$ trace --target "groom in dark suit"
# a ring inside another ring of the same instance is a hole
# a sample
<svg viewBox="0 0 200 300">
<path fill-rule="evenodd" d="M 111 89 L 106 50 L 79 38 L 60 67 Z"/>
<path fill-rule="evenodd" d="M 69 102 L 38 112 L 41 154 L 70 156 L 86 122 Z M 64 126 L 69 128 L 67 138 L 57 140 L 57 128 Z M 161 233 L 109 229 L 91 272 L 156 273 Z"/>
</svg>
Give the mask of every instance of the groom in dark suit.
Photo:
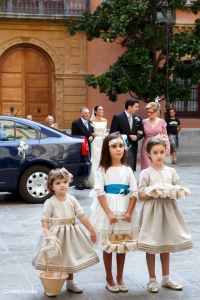
<svg viewBox="0 0 200 300">
<path fill-rule="evenodd" d="M 137 152 L 138 146 L 138 141 L 143 138 L 143 133 L 144 133 L 142 121 L 141 117 L 135 113 L 139 110 L 139 101 L 133 98 L 131 98 L 126 100 L 125 107 L 125 111 L 121 113 L 114 115 L 113 118 L 111 125 L 110 132 L 111 133 L 119 131 L 122 134 L 126 134 L 128 138 L 128 146 L 129 146 L 127 158 L 128 163 L 131 168 L 132 168 L 133 172 L 136 171 Z"/>
<path fill-rule="evenodd" d="M 85 136 L 88 142 L 89 146 L 90 155 L 91 155 L 90 146 L 90 144 L 93 140 L 92 132 L 93 134 L 94 132 L 93 126 L 91 126 L 92 122 L 89 119 L 90 116 L 89 109 L 85 107 L 82 107 L 80 110 L 80 118 L 74 121 L 72 124 L 71 134 L 74 135 L 81 136 Z M 84 183 L 80 185 L 76 185 L 75 188 L 79 190 L 83 190 L 89 188 L 91 188 Z"/>
</svg>

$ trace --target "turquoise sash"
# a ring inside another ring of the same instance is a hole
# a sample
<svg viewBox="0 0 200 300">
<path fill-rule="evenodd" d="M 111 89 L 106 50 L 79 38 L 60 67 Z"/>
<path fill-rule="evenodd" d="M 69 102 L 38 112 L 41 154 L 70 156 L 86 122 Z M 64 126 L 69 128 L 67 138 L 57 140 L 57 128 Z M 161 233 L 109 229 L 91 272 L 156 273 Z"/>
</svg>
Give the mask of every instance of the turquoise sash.
<svg viewBox="0 0 200 300">
<path fill-rule="evenodd" d="M 120 184 L 112 184 L 104 186 L 104 191 L 109 194 L 121 194 L 126 195 L 130 193 L 130 190 L 128 185 Z"/>
</svg>

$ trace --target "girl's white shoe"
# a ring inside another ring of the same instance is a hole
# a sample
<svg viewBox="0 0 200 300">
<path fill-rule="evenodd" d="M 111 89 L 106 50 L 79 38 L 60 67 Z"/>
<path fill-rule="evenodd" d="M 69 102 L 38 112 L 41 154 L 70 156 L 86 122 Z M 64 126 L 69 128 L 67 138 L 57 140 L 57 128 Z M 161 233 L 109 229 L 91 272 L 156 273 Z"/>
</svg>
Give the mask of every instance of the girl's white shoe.
<svg viewBox="0 0 200 300">
<path fill-rule="evenodd" d="M 167 287 L 174 290 L 182 290 L 183 289 L 182 285 L 178 284 L 175 282 L 169 279 L 169 280 L 165 282 L 165 281 L 162 282 L 162 286 Z"/>
<path fill-rule="evenodd" d="M 148 288 L 148 291 L 152 293 L 157 293 L 158 291 L 158 285 L 156 281 L 152 281 L 147 284 Z"/>
<path fill-rule="evenodd" d="M 78 285 L 74 283 L 68 284 L 67 282 L 66 286 L 66 290 L 71 291 L 75 293 L 82 293 L 83 291 L 83 289 L 79 287 L 78 286 Z"/>
<path fill-rule="evenodd" d="M 111 292 L 119 292 L 120 290 L 119 286 L 118 285 L 110 286 L 106 281 L 106 288 Z"/>
<path fill-rule="evenodd" d="M 117 282 L 118 288 L 119 286 L 120 291 L 124 292 L 128 292 L 128 286 L 124 284 L 123 285 L 119 285 Z"/>
</svg>

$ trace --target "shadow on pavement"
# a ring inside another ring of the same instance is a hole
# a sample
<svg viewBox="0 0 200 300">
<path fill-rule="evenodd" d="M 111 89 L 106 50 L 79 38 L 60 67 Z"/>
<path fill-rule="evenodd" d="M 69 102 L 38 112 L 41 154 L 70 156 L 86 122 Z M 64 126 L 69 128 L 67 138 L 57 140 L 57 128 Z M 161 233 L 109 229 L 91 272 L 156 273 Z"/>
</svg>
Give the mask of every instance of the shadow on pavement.
<svg viewBox="0 0 200 300">
<path fill-rule="evenodd" d="M 29 204 L 23 200 L 19 194 L 15 193 L 11 194 L 12 193 L 0 193 L 0 205 L 3 204 L 9 205 L 10 204 Z"/>
</svg>

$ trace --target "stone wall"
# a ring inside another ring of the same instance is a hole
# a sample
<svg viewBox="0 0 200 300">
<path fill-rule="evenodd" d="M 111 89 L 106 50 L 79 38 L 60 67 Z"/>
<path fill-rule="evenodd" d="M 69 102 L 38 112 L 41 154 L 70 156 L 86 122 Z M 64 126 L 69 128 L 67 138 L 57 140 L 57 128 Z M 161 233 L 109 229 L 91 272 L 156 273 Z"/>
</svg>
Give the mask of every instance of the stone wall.
<svg viewBox="0 0 200 300">
<path fill-rule="evenodd" d="M 179 147 L 178 151 L 181 152 L 200 152 L 200 128 L 191 128 L 189 129 L 182 129 L 179 135 L 179 139 L 180 143 L 179 142 Z"/>
</svg>

